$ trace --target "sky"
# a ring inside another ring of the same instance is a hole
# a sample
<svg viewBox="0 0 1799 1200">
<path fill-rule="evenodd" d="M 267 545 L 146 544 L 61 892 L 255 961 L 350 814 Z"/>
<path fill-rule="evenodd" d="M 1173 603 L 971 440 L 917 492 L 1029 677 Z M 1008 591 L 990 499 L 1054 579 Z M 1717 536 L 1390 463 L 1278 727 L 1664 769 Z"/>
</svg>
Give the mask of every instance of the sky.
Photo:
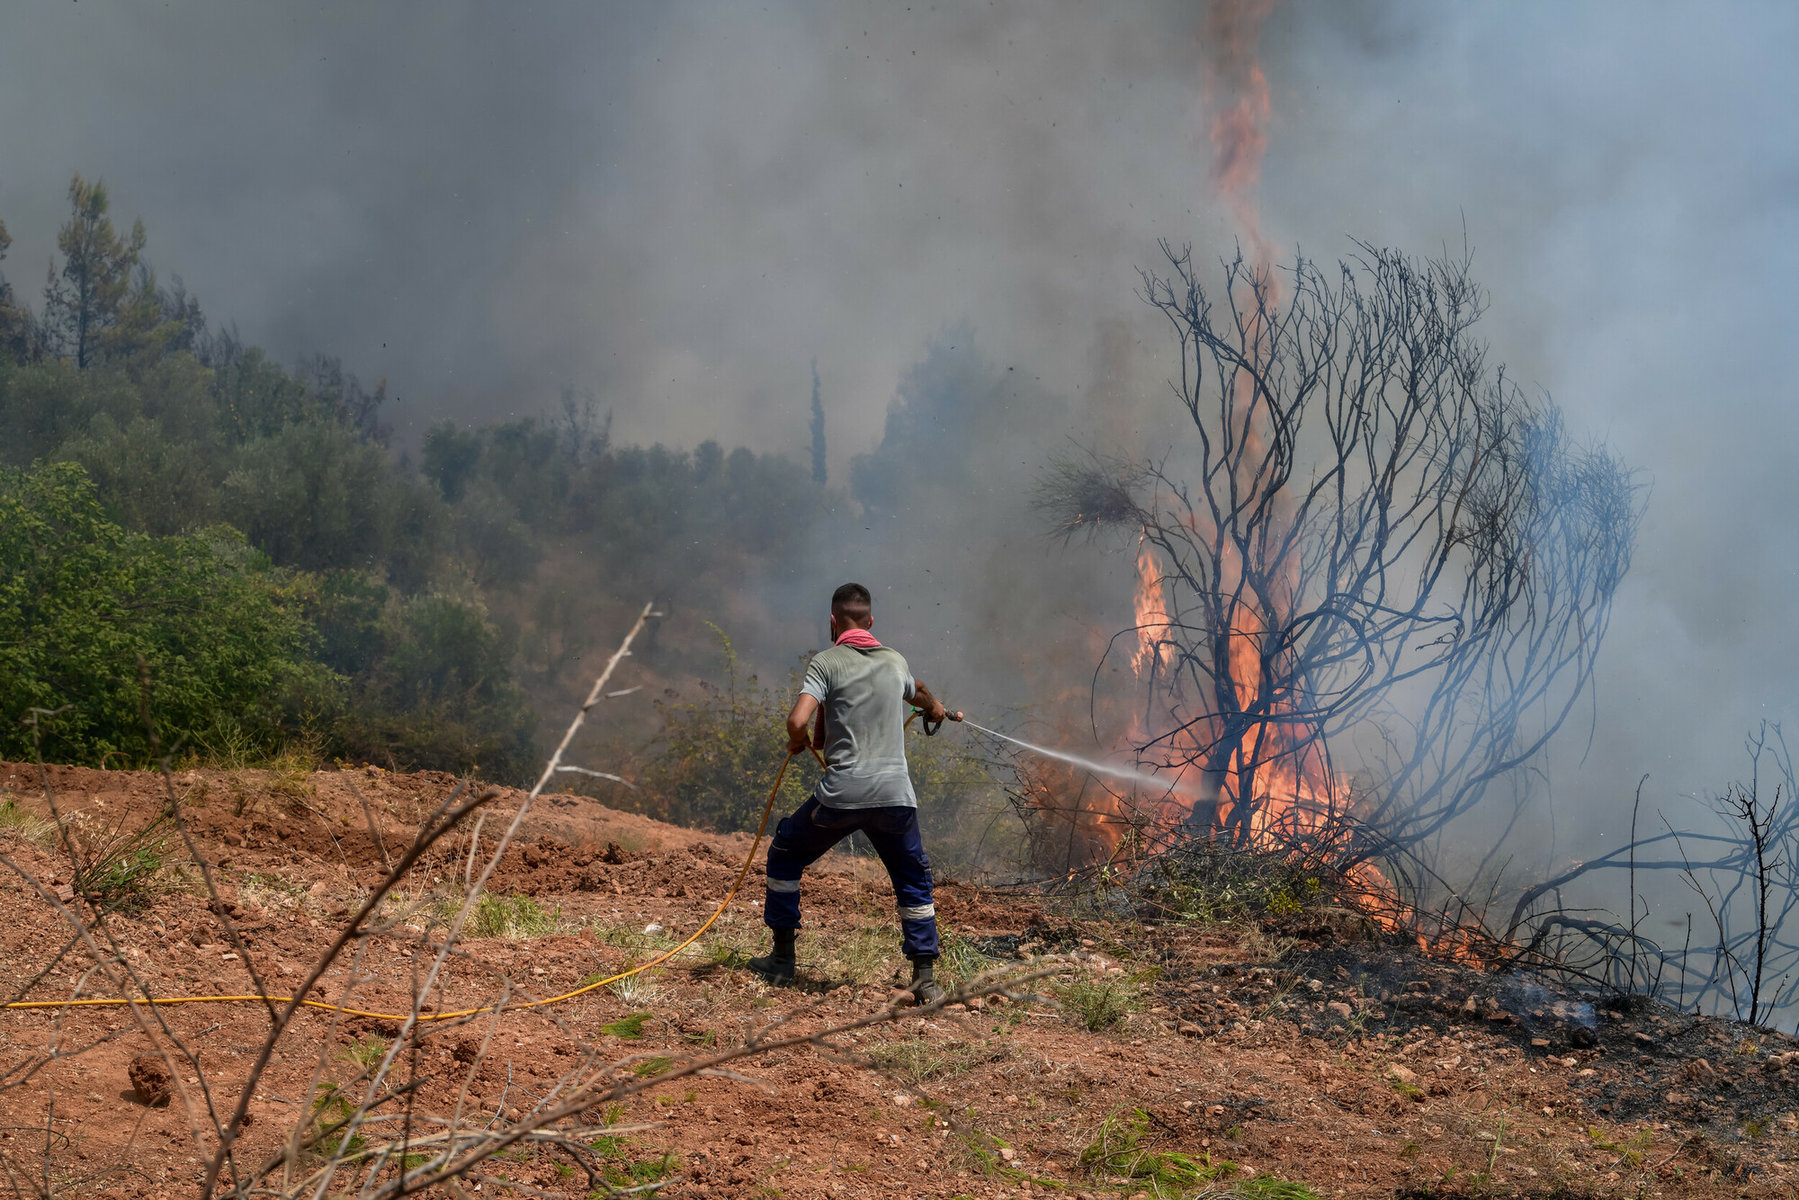
<svg viewBox="0 0 1799 1200">
<path fill-rule="evenodd" d="M 548 411 L 564 386 L 596 394 L 623 439 L 737 443 L 804 456 L 812 361 L 818 362 L 835 474 L 879 441 L 889 399 L 931 340 L 966 321 L 990 361 L 1016 367 L 1132 448 L 1154 452 L 1170 347 L 1134 291 L 1161 238 L 1224 254 L 1240 231 L 1212 181 L 1203 3 L 996 0 L 992 3 L 234 3 L 33 2 L 0 12 L 0 213 L 16 239 L 6 273 L 28 297 L 42 278 L 72 172 L 106 179 L 119 217 L 146 222 L 152 263 L 281 359 L 324 350 L 369 381 L 386 378 L 402 437 L 443 416 L 473 422 Z M 1492 299 L 1483 334 L 1514 376 L 1640 470 L 1649 498 L 1634 566 L 1617 602 L 1590 722 L 1555 746 L 1545 775 L 1571 828 L 1603 843 L 1640 775 L 1669 812 L 1740 773 L 1742 735 L 1762 719 L 1799 721 L 1799 551 L 1795 318 L 1799 318 L 1798 8 L 1792 5 L 1278 0 L 1260 33 L 1272 112 L 1256 207 L 1270 244 L 1330 261 L 1363 240 L 1425 255 L 1466 243 Z"/>
</svg>

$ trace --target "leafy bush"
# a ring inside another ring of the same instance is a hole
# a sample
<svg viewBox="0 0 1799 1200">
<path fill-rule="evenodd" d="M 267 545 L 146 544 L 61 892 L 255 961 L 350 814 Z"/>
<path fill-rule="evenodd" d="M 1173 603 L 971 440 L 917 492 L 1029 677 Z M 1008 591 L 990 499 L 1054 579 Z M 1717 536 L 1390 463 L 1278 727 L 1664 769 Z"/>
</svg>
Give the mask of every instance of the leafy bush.
<svg viewBox="0 0 1799 1200">
<path fill-rule="evenodd" d="M 412 587 L 425 581 L 440 540 L 443 519 L 440 502 L 422 483 L 396 472 L 385 448 L 363 440 L 352 430 L 328 420 L 316 419 L 285 426 L 242 447 L 219 490 L 224 515 L 277 562 L 309 570 L 344 569 L 374 560 L 385 561 L 391 576 Z"/>
<path fill-rule="evenodd" d="M 698 701 L 660 705 L 666 725 L 657 752 L 644 775 L 641 808 L 661 820 L 725 831 L 754 830 L 761 820 L 768 792 L 787 757 L 785 721 L 792 700 L 758 684 L 756 678 L 739 679 L 737 655 L 727 634 L 711 625 L 723 649 L 726 683 L 722 689 L 704 683 Z M 775 800 L 773 821 L 803 804 L 818 773 L 809 754 L 790 764 Z"/>
<path fill-rule="evenodd" d="M 0 754 L 20 759 L 32 756 L 34 725 L 47 758 L 80 763 L 144 762 L 151 753 L 143 712 L 152 718 L 166 747 L 204 734 L 224 715 L 257 743 L 275 745 L 294 729 L 306 708 L 331 701 L 339 681 L 307 656 L 311 634 L 293 587 L 233 531 L 219 527 L 192 536 L 157 538 L 129 533 L 107 518 L 83 469 L 63 463 L 0 476 Z"/>
<path fill-rule="evenodd" d="M 339 575 L 329 602 L 334 635 L 347 640 L 363 660 L 361 670 L 349 682 L 347 709 L 336 731 L 337 742 L 353 757 L 389 762 L 400 768 L 430 768 L 472 772 L 510 783 L 525 777 L 536 757 L 532 735 L 536 719 L 511 676 L 512 641 L 476 597 L 445 591 L 407 597 L 356 583 Z"/>
</svg>

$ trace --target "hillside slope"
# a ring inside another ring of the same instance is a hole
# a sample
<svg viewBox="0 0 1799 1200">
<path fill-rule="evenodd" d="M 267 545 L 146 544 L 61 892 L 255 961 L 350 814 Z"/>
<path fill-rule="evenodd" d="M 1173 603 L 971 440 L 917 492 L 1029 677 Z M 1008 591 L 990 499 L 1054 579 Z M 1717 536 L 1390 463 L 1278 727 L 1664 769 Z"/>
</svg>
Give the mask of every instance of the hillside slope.
<svg viewBox="0 0 1799 1200">
<path fill-rule="evenodd" d="M 1792 1041 L 1644 1005 L 1627 1010 L 1444 964 L 1371 937 L 1351 913 L 1308 912 L 1272 928 L 1209 928 L 1073 918 L 1040 898 L 945 884 L 938 896 L 949 975 L 1036 978 L 924 1014 L 892 1003 L 900 961 L 891 896 L 876 862 L 838 851 L 808 879 L 800 987 L 769 990 L 739 964 L 762 947 L 759 864 L 712 930 L 664 967 L 552 1006 L 429 1024 L 403 1045 L 353 1153 L 460 1132 L 502 1137 L 574 1095 L 584 1152 L 559 1150 L 546 1130 L 503 1149 L 463 1179 L 464 1195 L 569 1195 L 662 1182 L 664 1196 L 868 1197 L 1179 1196 L 1232 1187 L 1244 1195 L 1378 1195 L 1789 1195 L 1799 1157 Z M 195 771 L 174 776 L 49 767 L 0 764 L 7 920 L 0 929 L 0 978 L 10 1000 L 113 994 L 121 963 L 157 995 L 246 994 L 294 989 L 457 781 L 434 773 Z M 0 1158 L 16 1187 L 63 1195 L 192 1196 L 226 1118 L 251 1074 L 271 1018 L 257 1002 L 157 1008 L 16 1010 L 1 1013 Z M 711 914 L 734 880 L 751 839 L 695 833 L 565 795 L 539 800 L 424 1003 L 428 1014 L 562 993 L 672 946 Z M 313 1137 L 355 1108 L 359 1076 L 383 1057 L 401 1023 L 304 1009 L 274 1048 L 232 1160 L 240 1176 L 276 1160 L 290 1136 Z M 313 993 L 332 1002 L 401 1015 L 429 970 L 468 865 L 470 821 L 426 853 Z M 179 832 L 124 857 L 138 868 L 75 876 L 47 818 L 50 805 L 92 847 L 147 825 L 164 807 L 166 786 L 179 801 L 193 849 L 215 869 L 213 901 Z M 263 1177 L 270 1194 L 299 1188 L 321 1163 L 318 1145 Z M 155 1069 L 132 1066 L 159 1047 L 173 1050 L 172 1102 L 145 1107 Z M 81 888 L 117 904 L 84 944 L 57 910 L 91 912 Z M 694 1075 L 682 1066 L 751 1043 L 799 1039 Z M 522 796 L 501 791 L 481 819 L 486 851 Z"/>
</svg>

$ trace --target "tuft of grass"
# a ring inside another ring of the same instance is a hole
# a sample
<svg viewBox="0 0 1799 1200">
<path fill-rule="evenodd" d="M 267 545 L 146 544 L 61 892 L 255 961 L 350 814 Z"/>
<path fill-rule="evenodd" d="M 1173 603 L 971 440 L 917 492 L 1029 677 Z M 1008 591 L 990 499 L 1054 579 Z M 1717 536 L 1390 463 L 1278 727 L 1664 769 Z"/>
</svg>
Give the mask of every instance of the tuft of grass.
<svg viewBox="0 0 1799 1200">
<path fill-rule="evenodd" d="M 658 1055 L 641 1061 L 633 1065 L 632 1070 L 637 1077 L 645 1079 L 660 1075 L 668 1070 L 674 1060 L 670 1057 Z"/>
<path fill-rule="evenodd" d="M 507 896 L 483 894 L 478 900 L 467 924 L 468 936 L 522 940 L 554 933 L 560 919 L 560 908 L 550 911 L 533 898 L 522 894 Z"/>
<path fill-rule="evenodd" d="M 614 1159 L 622 1157 L 625 1152 L 626 1139 L 622 1136 L 610 1135 L 600 1135 L 588 1144 L 591 1148 L 603 1158 Z M 624 1105 L 615 1103 L 606 1106 L 602 1113 L 602 1125 L 609 1126 L 617 1124 L 624 1111 Z"/>
<path fill-rule="evenodd" d="M 632 964 L 673 948 L 680 943 L 678 939 L 665 932 L 647 933 L 635 927 L 602 923 L 594 923 L 587 926 L 600 942 L 626 951 Z"/>
<path fill-rule="evenodd" d="M 965 1073 L 989 1057 L 979 1049 L 964 1042 L 934 1042 L 919 1038 L 899 1038 L 869 1046 L 867 1056 L 879 1067 L 910 1084 L 920 1084 L 933 1080 L 949 1078 Z"/>
<path fill-rule="evenodd" d="M 885 974 L 897 955 L 899 949 L 895 932 L 889 925 L 861 925 L 824 947 L 821 968 L 831 979 L 863 984 L 872 983 Z"/>
<path fill-rule="evenodd" d="M 71 881 L 76 892 L 88 896 L 97 907 L 133 914 L 148 908 L 166 861 L 167 819 L 160 817 L 137 829 L 127 829 L 123 824 L 92 832 L 84 831 L 77 841 L 82 861 Z"/>
<path fill-rule="evenodd" d="M 307 745 L 290 744 L 268 762 L 269 778 L 266 786 L 269 793 L 295 802 L 316 795 L 316 787 L 312 780 L 320 759 Z"/>
<path fill-rule="evenodd" d="M 1141 980 L 1132 976 L 1099 976 L 1077 975 L 1071 982 L 1054 986 L 1051 991 L 1067 1010 L 1090 1032 L 1099 1032 L 1118 1024 L 1131 1013 L 1143 1008 L 1143 986 Z"/>
<path fill-rule="evenodd" d="M 1284 1180 L 1268 1175 L 1258 1175 L 1233 1185 L 1232 1195 L 1243 1200 L 1320 1200 L 1317 1194 L 1305 1184 Z"/>
<path fill-rule="evenodd" d="M 605 1181 L 617 1188 L 631 1188 L 649 1190 L 650 1186 L 665 1181 L 679 1169 L 680 1160 L 673 1152 L 665 1151 L 654 1157 L 637 1160 L 621 1166 L 608 1166 L 604 1172 Z"/>
<path fill-rule="evenodd" d="M 629 1040 L 637 1040 L 643 1037 L 643 1027 L 653 1015 L 650 1011 L 635 1013 L 600 1027 L 600 1033 Z"/>
<path fill-rule="evenodd" d="M 367 1071 L 373 1069 L 387 1052 L 390 1044 L 386 1039 L 371 1033 L 351 1043 L 343 1052 L 345 1059 Z"/>
<path fill-rule="evenodd" d="M 720 939 L 706 945 L 704 953 L 706 965 L 731 969 L 745 968 L 751 956 L 737 942 Z"/>
<path fill-rule="evenodd" d="M 608 988 L 623 1003 L 631 1007 L 639 1007 L 652 1004 L 659 994 L 660 990 L 650 972 L 644 972 L 615 981 Z"/>
<path fill-rule="evenodd" d="M 47 819 L 39 817 L 18 805 L 13 797 L 9 796 L 0 804 L 0 833 L 6 833 L 41 848 L 46 848 L 52 844 L 56 830 L 54 823 Z"/>
<path fill-rule="evenodd" d="M 1079 1155 L 1078 1162 L 1098 1176 L 1150 1184 L 1159 1195 L 1164 1188 L 1185 1189 L 1228 1178 L 1239 1169 L 1229 1160 L 1214 1160 L 1209 1152 L 1199 1157 L 1175 1151 L 1157 1151 L 1146 1145 L 1150 1121 L 1146 1111 L 1137 1107 L 1127 1112 L 1115 1112 L 1102 1121 L 1094 1139 Z"/>
<path fill-rule="evenodd" d="M 937 967 L 939 979 L 947 989 L 953 990 L 969 983 L 983 975 L 994 971 L 1003 965 L 1001 960 L 983 952 L 967 939 L 959 935 L 952 934 L 944 939 Z"/>
<path fill-rule="evenodd" d="M 1619 1155 L 1623 1161 L 1634 1167 L 1641 1165 L 1645 1159 L 1645 1154 L 1654 1139 L 1649 1131 L 1641 1130 L 1621 1141 L 1608 1138 L 1602 1131 L 1595 1127 L 1589 1127 L 1587 1133 L 1590 1142 L 1596 1149 Z"/>
</svg>

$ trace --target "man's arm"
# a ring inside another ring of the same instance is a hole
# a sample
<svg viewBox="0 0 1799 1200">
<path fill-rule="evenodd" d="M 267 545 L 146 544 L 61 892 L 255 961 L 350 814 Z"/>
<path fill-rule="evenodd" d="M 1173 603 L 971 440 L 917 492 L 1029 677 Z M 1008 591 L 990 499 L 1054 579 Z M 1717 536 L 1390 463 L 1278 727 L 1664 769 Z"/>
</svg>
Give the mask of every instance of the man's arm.
<svg viewBox="0 0 1799 1200">
<path fill-rule="evenodd" d="M 949 712 L 922 681 L 915 679 L 912 703 L 921 710 L 926 720 L 934 725 L 947 718 L 959 722 L 963 720 L 963 712 Z"/>
<path fill-rule="evenodd" d="M 787 718 L 786 725 L 789 738 L 789 754 L 797 754 L 805 750 L 811 742 L 808 731 L 808 726 L 819 707 L 818 701 L 811 694 L 801 693 L 797 698 Z"/>
</svg>

